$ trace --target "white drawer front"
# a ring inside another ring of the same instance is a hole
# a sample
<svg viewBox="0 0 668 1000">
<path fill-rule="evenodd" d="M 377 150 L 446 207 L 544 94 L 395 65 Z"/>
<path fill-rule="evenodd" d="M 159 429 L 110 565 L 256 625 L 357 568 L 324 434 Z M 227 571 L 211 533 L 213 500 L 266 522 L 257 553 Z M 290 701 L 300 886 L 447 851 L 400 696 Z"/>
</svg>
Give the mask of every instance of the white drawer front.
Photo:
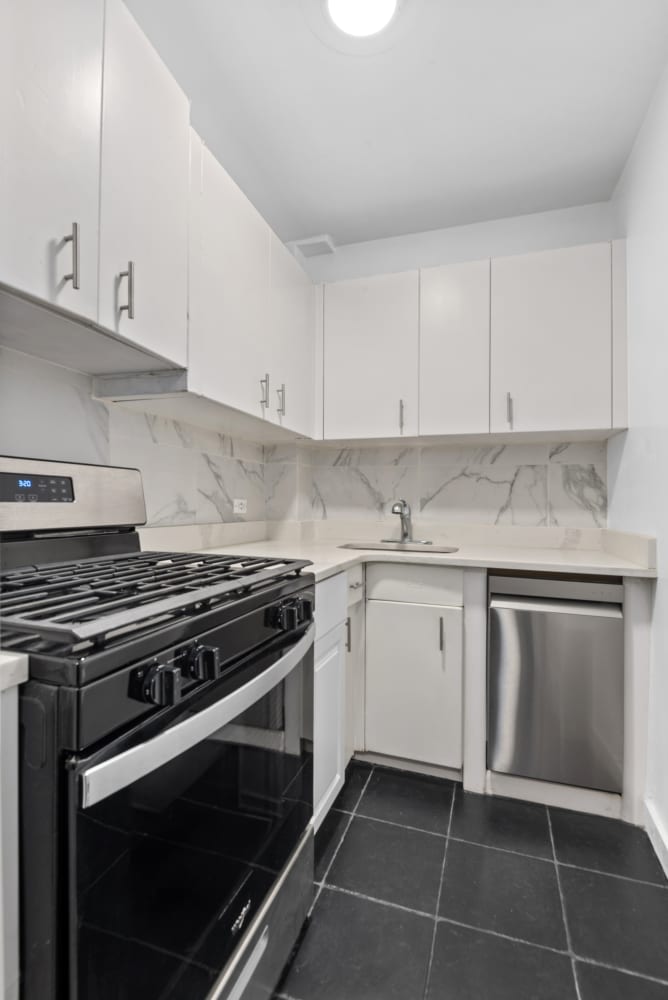
<svg viewBox="0 0 668 1000">
<path fill-rule="evenodd" d="M 463 568 L 392 563 L 369 563 L 366 568 L 366 597 L 370 600 L 381 600 L 443 606 L 463 606 Z"/>
<path fill-rule="evenodd" d="M 315 597 L 315 612 L 316 640 L 324 636 L 334 628 L 344 622 L 347 616 L 347 573 L 340 573 L 316 584 Z"/>
</svg>

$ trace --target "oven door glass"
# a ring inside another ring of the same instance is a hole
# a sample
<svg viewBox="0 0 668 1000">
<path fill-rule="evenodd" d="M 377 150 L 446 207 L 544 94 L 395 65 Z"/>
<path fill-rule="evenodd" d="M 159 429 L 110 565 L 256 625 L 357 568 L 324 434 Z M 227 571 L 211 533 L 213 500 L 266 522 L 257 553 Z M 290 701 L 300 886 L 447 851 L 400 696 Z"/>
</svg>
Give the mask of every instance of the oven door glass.
<svg viewBox="0 0 668 1000">
<path fill-rule="evenodd" d="M 140 729 L 131 746 L 113 754 L 113 748 L 84 761 L 69 761 L 70 819 L 69 845 L 70 859 L 70 1000 L 199 1000 L 206 997 L 312 820 L 312 645 L 303 640 L 291 653 L 261 669 L 254 683 L 265 691 L 278 668 L 283 677 L 251 704 L 228 696 L 212 700 L 211 691 L 199 705 L 189 704 L 164 732 L 146 739 Z M 240 703 L 244 710 L 229 718 Z"/>
</svg>

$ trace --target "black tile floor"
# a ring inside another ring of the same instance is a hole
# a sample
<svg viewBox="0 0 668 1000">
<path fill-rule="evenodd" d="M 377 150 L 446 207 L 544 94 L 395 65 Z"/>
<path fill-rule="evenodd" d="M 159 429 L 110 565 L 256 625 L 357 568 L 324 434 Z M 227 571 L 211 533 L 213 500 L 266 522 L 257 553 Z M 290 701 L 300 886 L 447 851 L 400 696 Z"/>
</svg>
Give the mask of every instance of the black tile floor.
<svg viewBox="0 0 668 1000">
<path fill-rule="evenodd" d="M 668 1000 L 668 883 L 644 832 L 620 822 L 517 801 L 473 795 L 451 782 L 355 763 L 349 769 L 347 783 L 316 836 L 316 900 L 309 923 L 275 996 L 281 1000 Z"/>
</svg>

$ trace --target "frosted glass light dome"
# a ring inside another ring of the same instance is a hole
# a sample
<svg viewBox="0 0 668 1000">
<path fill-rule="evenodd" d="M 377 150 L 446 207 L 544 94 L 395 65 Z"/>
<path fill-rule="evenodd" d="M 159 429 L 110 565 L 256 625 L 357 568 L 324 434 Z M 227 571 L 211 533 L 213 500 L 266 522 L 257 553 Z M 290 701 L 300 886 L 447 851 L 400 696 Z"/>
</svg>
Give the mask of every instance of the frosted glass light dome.
<svg viewBox="0 0 668 1000">
<path fill-rule="evenodd" d="M 399 0 L 327 0 L 327 7 L 330 18 L 339 29 L 347 34 L 357 37 L 366 37 L 379 33 L 389 24 L 396 12 Z"/>
</svg>

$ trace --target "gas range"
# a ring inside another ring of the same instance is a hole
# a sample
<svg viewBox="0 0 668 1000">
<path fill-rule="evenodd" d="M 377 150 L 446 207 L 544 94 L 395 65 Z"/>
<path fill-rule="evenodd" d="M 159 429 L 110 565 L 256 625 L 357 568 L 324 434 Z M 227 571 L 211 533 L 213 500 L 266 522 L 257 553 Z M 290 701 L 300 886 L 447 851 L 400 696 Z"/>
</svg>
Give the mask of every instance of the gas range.
<svg viewBox="0 0 668 1000">
<path fill-rule="evenodd" d="M 140 475 L 132 470 L 0 458 L 0 625 L 3 649 L 29 654 L 29 680 L 21 692 L 21 888 L 23 1000 L 103 1000 L 120 996 L 132 1000 L 205 1000 L 233 996 L 240 976 L 273 987 L 306 912 L 312 891 L 312 718 L 314 579 L 305 561 L 227 555 L 140 551 L 136 527 L 145 517 Z M 283 926 L 267 945 L 264 926 L 279 913 Z M 166 968 L 155 968 L 157 953 L 171 955 Z M 192 872 L 186 887 L 177 873 L 183 868 Z M 245 968 L 243 956 L 253 956 L 258 969 Z M 148 850 L 164 861 L 154 866 L 146 860 Z M 164 867 L 165 850 L 176 868 Z M 110 864 L 98 871 L 101 856 Z"/>
</svg>

